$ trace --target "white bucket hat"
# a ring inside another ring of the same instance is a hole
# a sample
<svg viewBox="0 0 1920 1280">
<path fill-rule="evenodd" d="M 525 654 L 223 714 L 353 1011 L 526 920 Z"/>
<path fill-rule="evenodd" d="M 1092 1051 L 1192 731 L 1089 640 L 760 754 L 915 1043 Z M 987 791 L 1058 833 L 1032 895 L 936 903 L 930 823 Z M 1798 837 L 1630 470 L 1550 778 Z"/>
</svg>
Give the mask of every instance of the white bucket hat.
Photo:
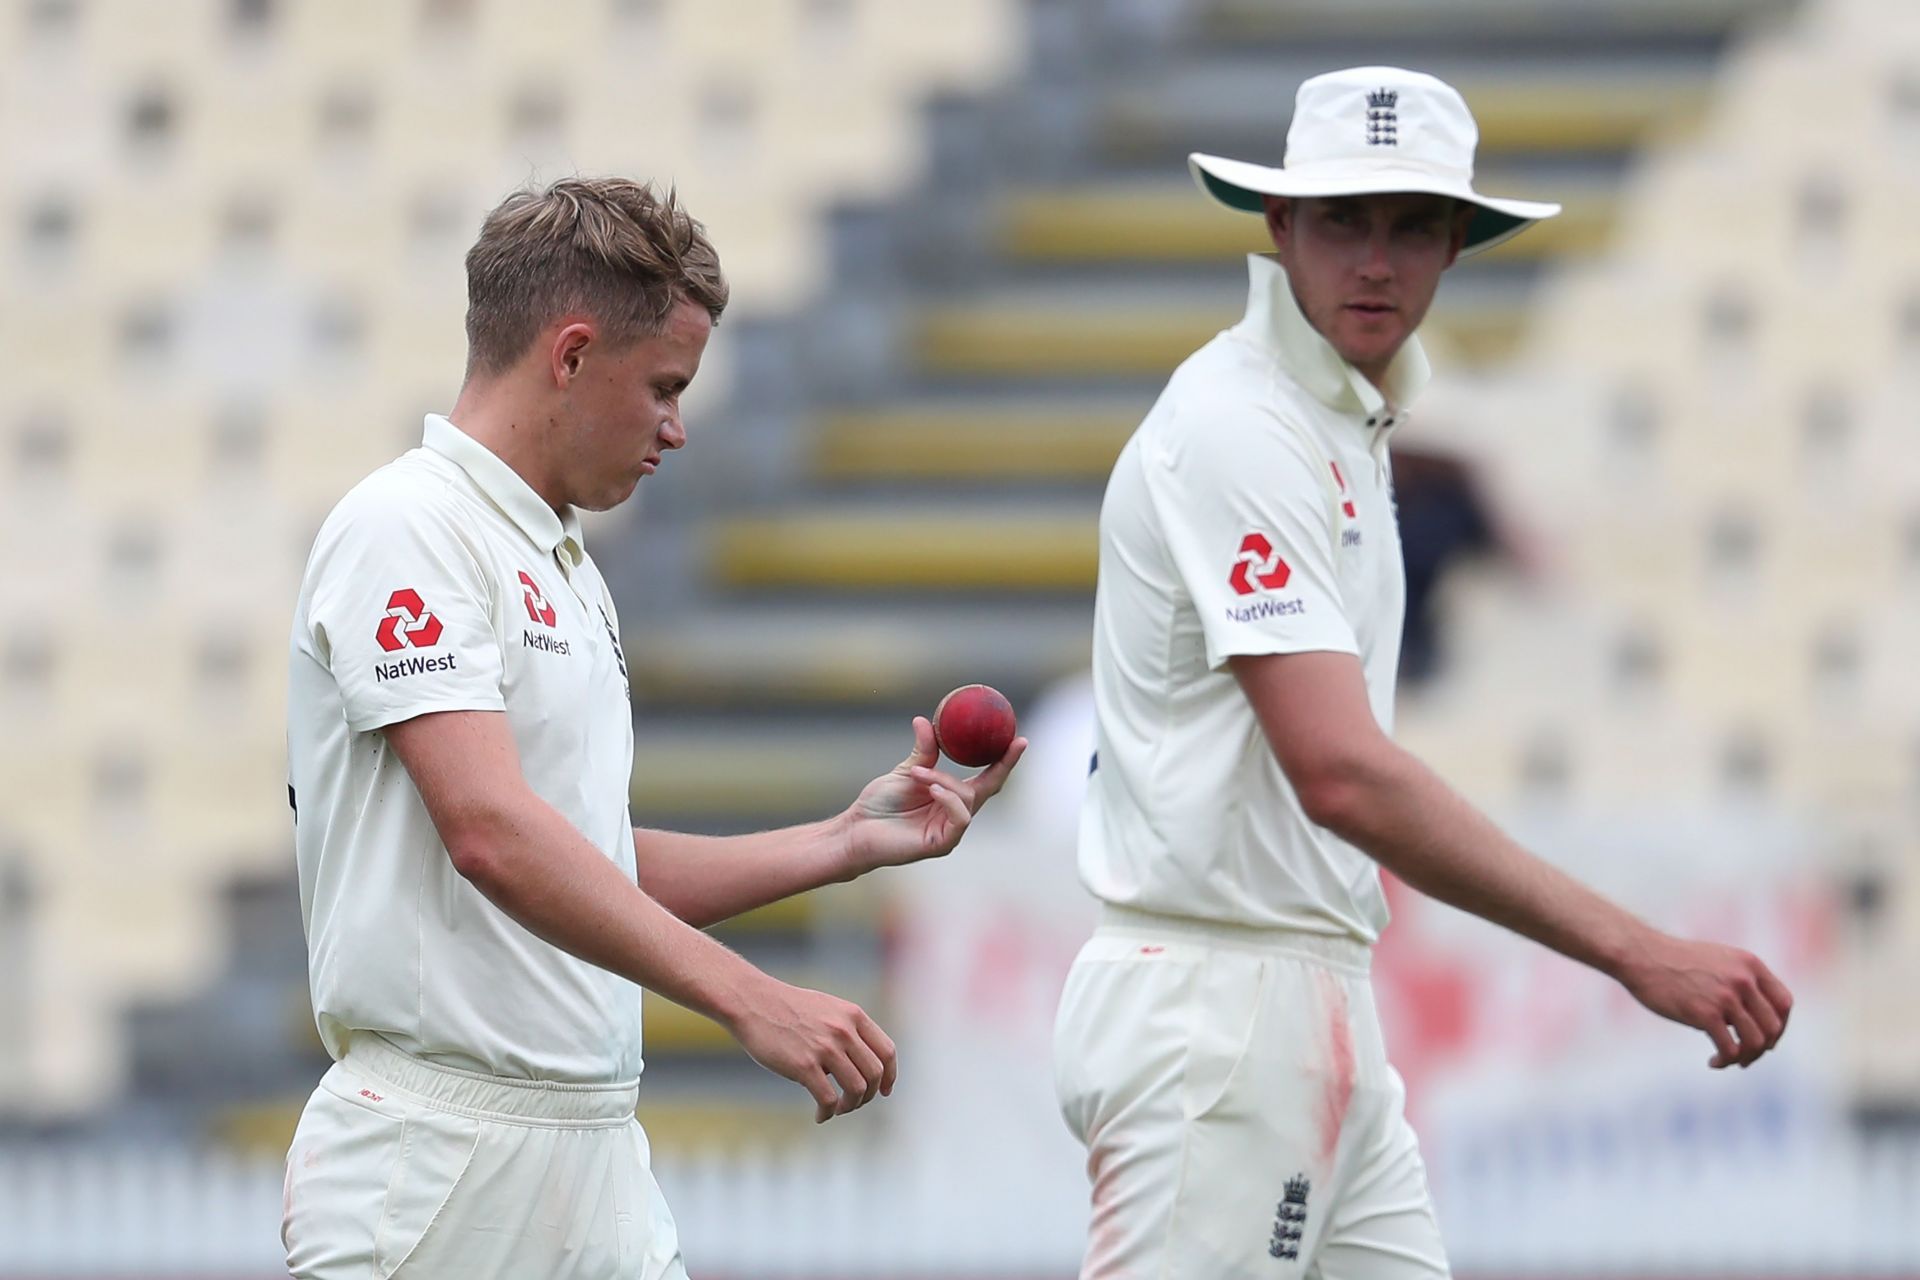
<svg viewBox="0 0 1920 1280">
<path fill-rule="evenodd" d="M 1312 197 L 1400 192 L 1420 192 L 1451 196 L 1479 207 L 1470 223 L 1462 253 L 1472 253 L 1509 239 L 1537 221 L 1560 213 L 1561 205 L 1483 196 L 1471 187 L 1478 128 L 1460 93 L 1434 76 L 1393 67 L 1375 66 L 1336 71 L 1311 78 L 1300 86 L 1286 142 L 1284 167 L 1272 167 L 1200 153 L 1189 155 L 1189 166 L 1196 183 L 1218 201 L 1240 211 L 1263 213 L 1263 196 Z"/>
</svg>

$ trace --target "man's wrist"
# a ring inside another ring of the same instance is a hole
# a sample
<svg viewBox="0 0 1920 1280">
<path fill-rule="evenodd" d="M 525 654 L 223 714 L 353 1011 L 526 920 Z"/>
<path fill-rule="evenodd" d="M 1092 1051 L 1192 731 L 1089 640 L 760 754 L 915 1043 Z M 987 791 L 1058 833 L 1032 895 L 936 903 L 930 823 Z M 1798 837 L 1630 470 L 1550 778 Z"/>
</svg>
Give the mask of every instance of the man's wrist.
<svg viewBox="0 0 1920 1280">
<path fill-rule="evenodd" d="M 695 992 L 697 1003 L 690 1001 L 688 1006 L 732 1031 L 756 1004 L 756 990 L 773 978 L 730 948 L 715 943 L 718 954 L 714 963 L 702 965 Z"/>
<path fill-rule="evenodd" d="M 817 837 L 829 883 L 844 883 L 853 881 L 873 868 L 866 861 L 858 845 L 857 824 L 851 807 L 819 823 Z"/>
<path fill-rule="evenodd" d="M 1622 912 L 1619 927 L 1609 931 L 1609 935 L 1600 939 L 1596 948 L 1595 967 L 1610 978 L 1628 987 L 1633 985 L 1632 978 L 1637 969 L 1647 961 L 1662 935 L 1655 929 L 1626 912 Z"/>
</svg>

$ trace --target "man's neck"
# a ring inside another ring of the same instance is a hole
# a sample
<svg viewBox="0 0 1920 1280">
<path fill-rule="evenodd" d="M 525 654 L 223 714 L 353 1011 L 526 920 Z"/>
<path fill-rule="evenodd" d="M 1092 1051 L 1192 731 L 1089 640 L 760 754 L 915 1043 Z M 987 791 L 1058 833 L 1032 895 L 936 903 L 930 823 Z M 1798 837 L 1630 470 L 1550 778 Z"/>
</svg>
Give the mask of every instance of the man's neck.
<svg viewBox="0 0 1920 1280">
<path fill-rule="evenodd" d="M 558 513 L 563 512 L 567 503 L 558 497 L 558 488 L 546 464 L 546 448 L 553 423 L 541 417 L 538 410 L 508 394 L 504 381 L 471 379 L 464 385 L 448 418 L 456 427 L 500 458 Z"/>
</svg>

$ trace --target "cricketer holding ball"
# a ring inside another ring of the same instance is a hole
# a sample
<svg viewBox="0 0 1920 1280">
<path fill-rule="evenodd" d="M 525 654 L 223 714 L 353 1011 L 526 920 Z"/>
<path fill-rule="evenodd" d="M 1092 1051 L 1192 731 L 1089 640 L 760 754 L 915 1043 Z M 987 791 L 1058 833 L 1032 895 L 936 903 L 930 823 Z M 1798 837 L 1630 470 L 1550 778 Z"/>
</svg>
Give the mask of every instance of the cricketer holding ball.
<svg viewBox="0 0 1920 1280">
<path fill-rule="evenodd" d="M 1792 1002 L 1786 988 L 1751 954 L 1662 934 L 1519 847 L 1390 739 L 1405 590 L 1386 446 L 1429 375 L 1417 330 L 1446 267 L 1559 211 L 1555 206 L 1480 196 L 1471 185 L 1477 127 L 1458 93 L 1432 76 L 1371 66 L 1322 75 L 1300 86 L 1282 169 L 1194 154 L 1193 177 L 1216 200 L 1264 216 L 1276 253 L 1252 257 L 1248 313 L 1182 364 L 1117 461 L 1103 502 L 1093 659 L 1098 748 L 1082 818 L 1078 864 L 1104 915 L 1070 972 L 1055 1028 L 1056 1083 L 1067 1123 L 1088 1149 L 1092 1215 L 1081 1275 L 1089 1280 L 1212 1280 L 1303 1275 L 1338 1280 L 1409 1280 L 1450 1274 L 1400 1083 L 1385 1057 L 1368 974 L 1371 947 L 1387 920 L 1378 866 L 1434 897 L 1511 929 L 1614 977 L 1647 1009 L 1708 1033 L 1715 1067 L 1750 1064 L 1779 1040 Z"/>
<path fill-rule="evenodd" d="M 312 997 L 322 1040 L 336 1061 L 308 1103 L 289 1152 L 283 1234 L 291 1273 L 306 1280 L 382 1277 L 631 1280 L 684 1276 L 674 1225 L 653 1178 L 634 1110 L 641 1063 L 641 985 L 718 1020 L 760 1064 L 806 1087 L 823 1121 L 893 1088 L 895 1046 L 859 1007 L 769 978 L 699 928 L 818 885 L 948 852 L 1009 773 L 1023 744 L 968 781 L 937 772 L 932 725 L 916 717 L 914 752 L 831 820 L 782 831 L 715 839 L 633 827 L 627 806 L 633 759 L 632 710 L 612 598 L 582 543 L 578 511 L 614 508 L 687 439 L 679 405 L 728 297 L 717 256 L 697 221 L 646 186 L 619 179 L 573 179 L 511 196 L 489 214 L 468 256 L 467 377 L 449 417 L 428 417 L 423 444 L 354 487 L 323 524 L 306 569 L 290 641 L 289 762 Z"/>
</svg>

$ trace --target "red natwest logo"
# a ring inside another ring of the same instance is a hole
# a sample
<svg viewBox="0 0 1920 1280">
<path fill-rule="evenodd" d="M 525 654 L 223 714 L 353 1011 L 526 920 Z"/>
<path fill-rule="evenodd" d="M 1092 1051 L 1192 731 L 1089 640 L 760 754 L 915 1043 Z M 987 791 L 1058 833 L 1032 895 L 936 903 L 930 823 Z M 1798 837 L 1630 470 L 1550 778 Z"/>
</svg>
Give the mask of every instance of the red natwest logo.
<svg viewBox="0 0 1920 1280">
<path fill-rule="evenodd" d="M 377 641 L 384 650 L 392 652 L 404 647 L 429 648 L 437 644 L 443 629 L 441 622 L 427 610 L 419 594 L 412 587 L 393 591 L 387 605 L 387 615 L 380 623 L 376 633 Z"/>
<path fill-rule="evenodd" d="M 1348 494 L 1347 485 L 1336 462 L 1329 463 L 1337 483 L 1342 501 L 1341 506 L 1343 513 L 1350 518 L 1356 518 L 1356 510 L 1355 505 Z"/>
<path fill-rule="evenodd" d="M 527 572 L 522 571 L 517 575 L 524 589 L 524 604 L 531 620 L 538 622 L 548 627 L 553 627 L 556 622 L 557 612 L 545 598 L 539 586 Z"/>
<path fill-rule="evenodd" d="M 1274 550 L 1268 538 L 1257 530 L 1246 535 L 1240 545 L 1238 558 L 1229 576 L 1229 585 L 1240 595 L 1250 595 L 1261 589 L 1280 589 L 1286 585 L 1291 575 L 1290 567 Z"/>
</svg>

